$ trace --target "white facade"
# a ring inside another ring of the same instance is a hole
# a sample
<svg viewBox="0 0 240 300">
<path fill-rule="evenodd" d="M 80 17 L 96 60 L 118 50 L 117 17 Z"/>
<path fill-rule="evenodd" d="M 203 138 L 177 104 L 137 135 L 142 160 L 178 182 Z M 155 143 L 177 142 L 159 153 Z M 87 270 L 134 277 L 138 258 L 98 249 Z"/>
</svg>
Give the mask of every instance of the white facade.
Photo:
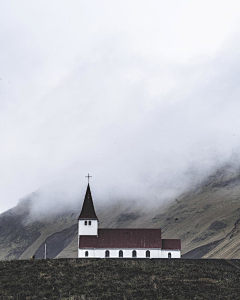
<svg viewBox="0 0 240 300">
<path fill-rule="evenodd" d="M 81 258 L 113 258 L 165 258 L 181 258 L 181 254 L 180 250 L 153 249 L 153 248 L 148 249 L 144 249 L 140 248 L 142 249 L 79 249 L 78 253 L 78 257 Z M 119 251 L 122 251 L 122 256 L 119 256 Z M 133 256 L 133 251 L 136 251 L 136 256 Z M 148 253 L 147 255 L 147 251 L 149 251 Z M 105 252 L 108 251 L 108 253 Z"/>
<path fill-rule="evenodd" d="M 87 235 L 91 236 L 96 235 L 97 237 L 98 233 L 98 220 L 79 220 L 78 223 L 78 228 L 79 236 L 83 235 Z"/>
<path fill-rule="evenodd" d="M 179 250 L 169 250 L 163 249 L 165 250 L 161 250 L 161 257 L 159 258 L 181 258 L 181 251 Z M 169 257 L 169 253 L 171 253 L 171 257 Z"/>
<path fill-rule="evenodd" d="M 156 249 L 152 248 L 146 249 L 140 248 L 132 249 L 126 248 L 118 249 L 114 248 L 104 249 L 95 249 L 91 248 L 87 249 L 81 249 L 80 250 L 78 246 L 78 257 L 81 258 L 181 258 L 181 251 L 179 250 Z M 98 220 L 78 220 L 78 233 L 79 239 L 83 236 L 98 236 Z M 133 250 L 135 252 L 133 255 Z M 119 252 L 123 252 L 120 254 Z M 78 244 L 79 246 L 79 240 Z"/>
</svg>

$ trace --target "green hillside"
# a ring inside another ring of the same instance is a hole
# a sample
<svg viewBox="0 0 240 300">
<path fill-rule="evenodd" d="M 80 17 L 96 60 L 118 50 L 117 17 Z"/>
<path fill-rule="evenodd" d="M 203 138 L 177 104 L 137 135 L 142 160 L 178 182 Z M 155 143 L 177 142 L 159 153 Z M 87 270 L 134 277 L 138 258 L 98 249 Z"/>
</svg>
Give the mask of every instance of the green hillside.
<svg viewBox="0 0 240 300">
<path fill-rule="evenodd" d="M 21 300 L 48 299 L 112 299 L 186 299 L 240 299 L 240 260 L 190 260 L 178 259 L 144 260 L 124 259 L 120 260 L 108 259 L 61 259 L 57 260 L 49 259 L 47 260 L 24 260 L 0 261 L 0 300 L 15 299 Z"/>
</svg>

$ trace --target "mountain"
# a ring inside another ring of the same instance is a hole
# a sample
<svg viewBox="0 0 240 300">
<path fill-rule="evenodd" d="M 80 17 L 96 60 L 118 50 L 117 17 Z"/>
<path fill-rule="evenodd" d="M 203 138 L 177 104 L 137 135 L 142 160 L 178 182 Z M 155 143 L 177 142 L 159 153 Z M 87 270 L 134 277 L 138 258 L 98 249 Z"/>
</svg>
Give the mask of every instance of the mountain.
<svg viewBox="0 0 240 300">
<path fill-rule="evenodd" d="M 100 204 L 96 201 L 94 202 L 101 228 L 128 228 L 162 228 L 163 238 L 180 238 L 182 242 L 182 253 L 184 258 L 240 258 L 240 169 L 228 165 L 220 168 L 199 184 L 193 186 L 187 191 L 172 201 L 166 206 L 158 206 L 150 207 L 133 201 L 123 202 L 116 202 Z M 0 215 L 0 259 L 29 259 L 34 253 L 37 258 L 44 258 L 44 245 L 47 244 L 47 257 L 52 258 L 77 257 L 77 219 L 81 209 L 83 199 L 79 199 L 78 207 L 70 207 L 63 212 L 56 212 L 52 214 L 35 216 L 31 216 L 31 207 L 36 197 L 36 192 L 21 200 L 17 206 L 5 212 Z"/>
<path fill-rule="evenodd" d="M 156 217 L 165 219 L 159 223 L 165 233 L 169 236 L 173 236 L 178 235 L 182 239 L 183 257 L 188 258 L 240 258 L 240 175 L 239 168 L 236 169 L 231 166 L 226 166 L 223 168 L 219 169 L 210 176 L 200 185 L 182 195 L 170 206 L 161 214 Z"/>
</svg>

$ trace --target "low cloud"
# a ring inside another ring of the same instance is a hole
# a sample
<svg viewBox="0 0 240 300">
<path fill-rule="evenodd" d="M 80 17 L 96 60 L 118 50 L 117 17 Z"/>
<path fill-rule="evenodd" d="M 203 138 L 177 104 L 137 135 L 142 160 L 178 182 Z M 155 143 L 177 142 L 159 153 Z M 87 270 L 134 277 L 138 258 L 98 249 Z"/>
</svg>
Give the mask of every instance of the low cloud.
<svg viewBox="0 0 240 300">
<path fill-rule="evenodd" d="M 161 62 L 157 67 L 153 61 L 138 57 L 131 57 L 126 53 L 121 53 L 120 63 L 118 49 L 112 49 L 111 60 L 103 47 L 101 58 L 93 63 L 81 65 L 45 98 L 38 107 L 40 135 L 35 137 L 39 151 L 46 146 L 46 141 L 56 166 L 66 165 L 66 169 L 61 171 L 61 181 L 66 175 L 68 184 L 56 184 L 54 189 L 64 187 L 65 197 L 54 197 L 52 201 L 53 210 L 56 203 L 62 203 L 63 208 L 68 201 L 81 205 L 87 182 L 84 176 L 90 172 L 92 188 L 97 201 L 136 200 L 142 203 L 159 204 L 167 202 L 203 180 L 218 168 L 229 162 L 239 164 L 238 149 L 239 151 L 240 105 L 238 99 L 238 89 L 235 84 L 239 75 L 237 59 L 233 50 L 229 63 L 229 49 L 219 52 L 215 59 L 196 64 L 170 66 L 171 72 L 166 74 L 165 70 L 169 70 L 169 66 L 161 67 Z M 174 85 L 162 95 L 161 86 L 167 82 L 161 79 L 168 76 Z M 159 94 L 151 92 L 152 82 L 159 87 Z M 46 193 L 44 197 L 46 204 L 50 198 Z M 132 77 L 129 81 L 129 73 L 138 75 Z M 42 205 L 44 211 L 50 207 Z M 44 127 L 46 132 L 41 136 Z"/>
<path fill-rule="evenodd" d="M 97 201 L 135 200 L 154 204 L 165 203 L 193 185 L 201 181 L 218 167 L 231 160 L 237 163 L 240 144 L 239 60 L 238 47 L 240 43 L 238 35 L 232 30 L 231 10 L 227 12 L 224 35 L 216 35 L 210 46 L 207 42 L 216 30 L 216 25 L 210 28 L 204 45 L 204 33 L 200 37 L 202 45 L 184 20 L 193 19 L 187 12 L 192 10 L 190 2 L 186 1 L 180 5 L 159 7 L 158 1 L 152 1 L 147 14 L 143 2 L 137 6 L 138 14 L 132 16 L 135 6 L 130 6 L 126 13 L 124 23 L 122 17 L 126 6 L 104 6 L 106 11 L 95 2 L 95 6 L 80 3 L 82 18 L 71 7 L 69 13 L 72 17 L 69 25 L 64 18 L 66 5 L 60 0 L 55 22 L 51 19 L 54 8 L 50 6 L 47 14 L 41 10 L 46 19 L 46 24 L 39 25 L 35 8 L 30 5 L 31 15 L 18 14 L 18 19 L 4 18 L 6 26 L 0 32 L 6 39 L 13 55 L 9 57 L 9 51 L 2 49 L 2 62 L 9 61 L 9 66 L 5 63 L 1 74 L 0 89 L 3 100 L 0 104 L 0 125 L 1 151 L 1 181 L 3 187 L 0 191 L 2 210 L 9 208 L 20 198 L 32 191 L 39 190 L 38 199 L 34 204 L 33 211 L 52 211 L 82 202 L 87 182 L 84 176 L 90 173 L 92 190 Z M 24 38 L 18 53 L 16 46 L 22 34 Z M 171 13 L 172 27 L 168 27 L 169 19 L 163 12 Z M 10 3 L 5 8 L 9 16 L 14 6 Z M 11 30 L 11 26 L 18 27 L 18 35 Z M 18 70 L 14 72 L 17 61 L 22 61 Z M 223 22 L 219 14 L 215 24 Z M 193 26 L 200 30 L 199 24 L 193 22 Z M 178 44 L 183 37 L 186 43 Z M 219 13 L 224 7 L 219 4 Z M 10 36 L 15 43 L 11 45 Z"/>
</svg>

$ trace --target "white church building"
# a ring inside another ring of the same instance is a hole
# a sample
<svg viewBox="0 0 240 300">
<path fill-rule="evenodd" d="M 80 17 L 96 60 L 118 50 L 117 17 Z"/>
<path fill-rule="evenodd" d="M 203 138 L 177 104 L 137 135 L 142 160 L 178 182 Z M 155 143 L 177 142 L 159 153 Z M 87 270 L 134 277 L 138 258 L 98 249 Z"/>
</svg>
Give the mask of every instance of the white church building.
<svg viewBox="0 0 240 300">
<path fill-rule="evenodd" d="M 78 257 L 81 258 L 181 258 L 181 239 L 162 239 L 161 234 L 161 229 L 99 229 L 98 224 L 99 222 L 94 207 L 90 187 L 88 183 L 84 201 L 81 212 L 78 218 L 78 234 L 79 238 L 78 247 Z"/>
</svg>

